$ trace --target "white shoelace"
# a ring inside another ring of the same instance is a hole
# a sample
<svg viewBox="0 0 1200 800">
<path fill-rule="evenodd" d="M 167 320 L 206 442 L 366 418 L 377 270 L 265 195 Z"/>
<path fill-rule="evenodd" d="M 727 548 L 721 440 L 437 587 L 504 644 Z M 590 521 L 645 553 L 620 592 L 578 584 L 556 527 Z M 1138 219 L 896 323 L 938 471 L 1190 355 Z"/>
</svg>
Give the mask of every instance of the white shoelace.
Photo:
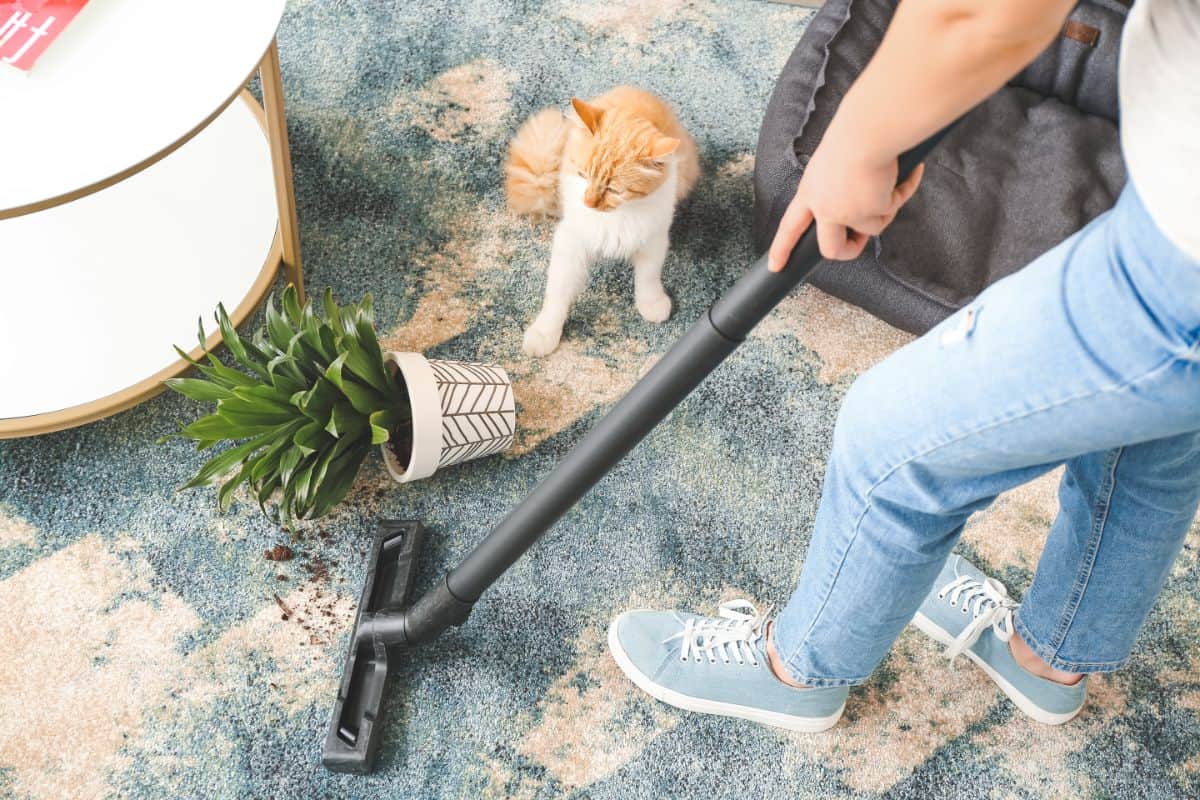
<svg viewBox="0 0 1200 800">
<path fill-rule="evenodd" d="M 961 576 L 945 586 L 937 593 L 940 600 L 949 595 L 950 605 L 972 615 L 972 619 L 945 651 L 946 657 L 952 662 L 964 651 L 975 643 L 986 628 L 991 626 L 996 636 L 1003 642 L 1008 642 L 1013 634 L 1013 612 L 1020 606 L 1008 594 L 1004 585 L 990 577 L 981 582 L 969 576 Z"/>
<path fill-rule="evenodd" d="M 725 663 L 750 664 L 756 668 L 763 657 L 762 646 L 769 609 L 760 615 L 751 602 L 743 598 L 722 603 L 719 607 L 717 618 L 690 618 L 684 624 L 683 630 L 662 641 L 666 643 L 681 638 L 680 660 L 701 663 L 706 659 L 710 663 L 716 664 L 719 657 Z"/>
</svg>

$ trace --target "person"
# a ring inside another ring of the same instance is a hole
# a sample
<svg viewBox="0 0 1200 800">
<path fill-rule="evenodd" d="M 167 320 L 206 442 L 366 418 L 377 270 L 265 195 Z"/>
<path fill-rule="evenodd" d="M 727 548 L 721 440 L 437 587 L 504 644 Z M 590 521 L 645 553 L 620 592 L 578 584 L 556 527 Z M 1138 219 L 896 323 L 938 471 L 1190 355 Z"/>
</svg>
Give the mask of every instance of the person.
<svg viewBox="0 0 1200 800">
<path fill-rule="evenodd" d="M 1112 209 L 862 376 L 848 390 L 836 424 L 819 510 L 798 587 L 774 620 L 744 601 L 726 603 L 715 618 L 677 611 L 629 611 L 615 619 L 608 634 L 613 656 L 629 678 L 651 695 L 684 709 L 735 716 L 799 731 L 825 730 L 839 719 L 850 687 L 865 681 L 909 622 L 947 646 L 947 655 L 966 654 L 1024 712 L 1043 723 L 1064 724 L 1083 707 L 1088 675 L 1122 667 L 1191 525 L 1200 502 L 1200 137 L 1200 93 L 1200 1 L 1139 0 L 1127 14 L 1119 70 L 1121 144 L 1130 179 Z M 888 224 L 920 184 L 921 167 L 897 187 L 897 157 L 986 98 L 1036 57 L 1060 31 L 1074 0 L 903 0 L 874 56 L 846 95 L 806 170 L 769 251 L 770 269 L 781 270 L 802 232 L 815 223 L 821 252 L 828 259 L 851 260 Z M 1062 465 L 1059 505 L 1031 586 L 1019 606 L 1000 583 L 952 551 L 968 517 L 997 495 Z"/>
</svg>

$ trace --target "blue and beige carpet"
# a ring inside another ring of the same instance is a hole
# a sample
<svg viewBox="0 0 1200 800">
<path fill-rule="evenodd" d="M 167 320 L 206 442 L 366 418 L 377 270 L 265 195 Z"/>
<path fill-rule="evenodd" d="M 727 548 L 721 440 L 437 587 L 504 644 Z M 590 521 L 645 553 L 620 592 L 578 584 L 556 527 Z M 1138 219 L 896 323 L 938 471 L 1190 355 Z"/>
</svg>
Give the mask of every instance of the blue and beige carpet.
<svg viewBox="0 0 1200 800">
<path fill-rule="evenodd" d="M 318 760 L 361 576 L 366 539 L 380 516 L 423 518 L 432 530 L 427 579 L 459 557 L 558 460 L 600 414 L 742 268 L 750 254 L 750 171 L 758 123 L 774 78 L 812 12 L 752 1 L 458 0 L 388 2 L 309 0 L 290 5 L 280 33 L 309 285 L 332 286 L 342 299 L 372 292 L 390 345 L 453 358 L 497 359 L 511 369 L 520 406 L 519 445 L 509 454 L 448 470 L 418 485 L 395 486 L 373 456 L 348 502 L 330 518 L 303 527 L 292 561 L 267 561 L 264 551 L 290 541 L 244 498 L 222 517 L 209 491 L 175 492 L 201 461 L 183 443 L 153 444 L 200 408 L 171 395 L 78 430 L 0 444 L 0 795 L 17 798 L 670 798 L 1184 797 L 1200 793 L 1200 599 L 1195 537 L 1181 558 L 1128 670 L 1096 681 L 1089 707 L 1074 724 L 1051 730 L 1027 722 L 969 666 L 947 671 L 933 644 L 906 633 L 870 684 L 854 694 L 843 724 L 825 736 L 803 736 L 721 719 L 682 715 L 639 694 L 606 655 L 603 632 L 612 615 L 635 604 L 710 609 L 734 595 L 782 603 L 801 568 L 836 410 L 851 379 L 905 341 L 905 336 L 815 291 L 801 291 L 483 599 L 465 628 L 405 661 L 394 683 L 380 769 L 367 778 L 328 775 Z M 519 350 L 521 329 L 538 305 L 551 232 L 507 215 L 499 187 L 505 138 L 534 109 L 602 91 L 617 81 L 641 84 L 671 99 L 700 143 L 706 175 L 677 220 L 665 278 L 678 310 L 662 327 L 646 324 L 633 312 L 629 269 L 605 263 L 571 318 L 561 350 L 532 363 Z M 1027 585 L 1056 504 L 1052 477 L 1004 497 L 968 527 L 963 547 L 1020 591 Z"/>
</svg>

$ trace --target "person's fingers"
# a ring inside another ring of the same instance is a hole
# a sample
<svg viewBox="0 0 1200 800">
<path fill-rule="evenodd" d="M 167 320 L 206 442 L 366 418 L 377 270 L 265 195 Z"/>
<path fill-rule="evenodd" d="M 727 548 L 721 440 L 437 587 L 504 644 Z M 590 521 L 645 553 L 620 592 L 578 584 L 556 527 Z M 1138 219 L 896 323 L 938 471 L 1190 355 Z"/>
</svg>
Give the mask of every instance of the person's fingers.
<svg viewBox="0 0 1200 800">
<path fill-rule="evenodd" d="M 889 213 L 893 215 L 911 198 L 919 186 L 924 172 L 925 164 L 921 163 L 912 171 L 908 177 L 894 188 L 892 193 Z"/>
<path fill-rule="evenodd" d="M 878 216 L 866 217 L 855 221 L 851 227 L 853 231 L 869 235 L 878 235 L 886 226 L 888 222 L 888 214 Z"/>
<path fill-rule="evenodd" d="M 847 230 L 847 254 L 844 260 L 852 260 L 857 258 L 861 255 L 871 238 L 870 235 L 854 230 Z"/>
<path fill-rule="evenodd" d="M 772 272 L 779 272 L 785 267 L 796 244 L 814 220 L 811 210 L 797 195 L 789 205 L 781 221 L 769 250 L 768 259 L 768 269 Z"/>
<path fill-rule="evenodd" d="M 817 231 L 819 248 L 823 257 L 830 260 L 849 260 L 855 258 L 862 250 L 868 237 L 835 223 L 827 223 L 817 220 Z M 860 238 L 863 244 L 857 243 Z"/>
</svg>

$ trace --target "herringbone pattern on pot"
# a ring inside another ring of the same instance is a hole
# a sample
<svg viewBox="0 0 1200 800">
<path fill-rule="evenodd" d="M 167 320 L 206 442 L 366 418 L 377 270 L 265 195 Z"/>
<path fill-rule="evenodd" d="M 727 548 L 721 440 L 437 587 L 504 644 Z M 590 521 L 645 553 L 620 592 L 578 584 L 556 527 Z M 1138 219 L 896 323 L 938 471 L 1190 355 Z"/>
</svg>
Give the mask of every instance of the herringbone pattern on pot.
<svg viewBox="0 0 1200 800">
<path fill-rule="evenodd" d="M 440 394 L 442 415 L 442 452 L 438 468 L 500 452 L 511 446 L 514 438 L 516 423 L 515 405 L 510 382 L 503 368 L 496 364 L 430 360 Z"/>
</svg>

